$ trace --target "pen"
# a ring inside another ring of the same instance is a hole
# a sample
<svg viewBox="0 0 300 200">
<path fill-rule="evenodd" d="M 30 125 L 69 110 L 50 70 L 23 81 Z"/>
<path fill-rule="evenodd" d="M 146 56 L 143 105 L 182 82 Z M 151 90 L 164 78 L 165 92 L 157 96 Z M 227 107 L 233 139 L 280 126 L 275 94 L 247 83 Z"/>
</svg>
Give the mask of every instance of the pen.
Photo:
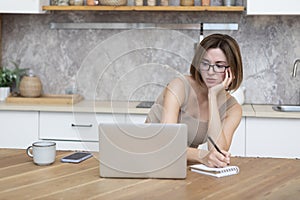
<svg viewBox="0 0 300 200">
<path fill-rule="evenodd" d="M 225 157 L 227 156 L 223 153 L 221 151 L 216 144 L 209 135 L 208 138 L 211 143 L 212 143 L 216 150 L 220 153 Z"/>
</svg>

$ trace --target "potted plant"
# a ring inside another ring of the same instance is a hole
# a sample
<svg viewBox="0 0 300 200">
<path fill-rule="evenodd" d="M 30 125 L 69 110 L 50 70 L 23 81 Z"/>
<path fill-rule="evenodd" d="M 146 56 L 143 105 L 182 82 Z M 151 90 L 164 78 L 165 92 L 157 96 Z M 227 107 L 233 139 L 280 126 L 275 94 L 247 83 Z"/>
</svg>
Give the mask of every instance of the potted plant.
<svg viewBox="0 0 300 200">
<path fill-rule="evenodd" d="M 19 64 L 18 64 L 14 62 L 12 62 L 15 68 L 12 71 L 15 76 L 15 80 L 12 86 L 11 85 L 12 95 L 14 96 L 18 96 L 20 93 L 19 88 L 21 80 L 24 75 L 26 75 L 26 74 L 29 69 L 30 68 L 19 68 Z"/>
<path fill-rule="evenodd" d="M 14 62 L 11 63 L 13 63 L 15 68 L 13 69 L 12 70 L 4 67 L 0 68 L 0 101 L 4 101 L 11 91 L 13 96 L 17 96 L 19 93 L 19 87 L 21 78 L 25 75 L 28 69 L 29 68 L 20 69 L 18 64 Z"/>
<path fill-rule="evenodd" d="M 9 94 L 10 92 L 10 90 L 14 83 L 15 83 L 16 77 L 15 73 L 11 70 L 6 68 L 0 68 L 0 101 L 4 101 Z"/>
</svg>

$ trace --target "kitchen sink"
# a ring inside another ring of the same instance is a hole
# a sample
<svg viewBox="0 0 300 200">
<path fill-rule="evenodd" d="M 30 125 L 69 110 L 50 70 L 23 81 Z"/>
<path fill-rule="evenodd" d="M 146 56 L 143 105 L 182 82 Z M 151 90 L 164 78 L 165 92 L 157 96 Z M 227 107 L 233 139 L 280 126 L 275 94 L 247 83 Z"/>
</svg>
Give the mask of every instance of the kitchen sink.
<svg viewBox="0 0 300 200">
<path fill-rule="evenodd" d="M 300 112 L 300 105 L 276 105 L 271 108 L 274 108 L 272 109 L 276 111 L 287 112 Z"/>
<path fill-rule="evenodd" d="M 154 103 L 154 101 L 143 101 L 139 103 L 136 107 L 137 108 L 151 108 Z"/>
</svg>

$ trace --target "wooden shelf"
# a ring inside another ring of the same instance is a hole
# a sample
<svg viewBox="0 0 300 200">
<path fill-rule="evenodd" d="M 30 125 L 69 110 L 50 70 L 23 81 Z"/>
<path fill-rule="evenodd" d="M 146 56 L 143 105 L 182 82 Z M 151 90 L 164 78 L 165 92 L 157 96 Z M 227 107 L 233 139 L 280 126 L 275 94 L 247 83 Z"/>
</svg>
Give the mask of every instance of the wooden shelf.
<svg viewBox="0 0 300 200">
<path fill-rule="evenodd" d="M 186 11 L 216 11 L 235 12 L 241 12 L 245 10 L 245 7 L 241 6 L 43 6 L 43 10 L 50 11 Z"/>
</svg>

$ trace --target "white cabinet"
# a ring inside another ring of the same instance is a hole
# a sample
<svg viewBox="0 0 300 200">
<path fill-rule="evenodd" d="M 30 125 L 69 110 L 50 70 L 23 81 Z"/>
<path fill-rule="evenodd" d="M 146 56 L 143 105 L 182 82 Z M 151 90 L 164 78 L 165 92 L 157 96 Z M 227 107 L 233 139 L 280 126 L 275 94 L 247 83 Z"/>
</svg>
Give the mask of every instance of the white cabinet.
<svg viewBox="0 0 300 200">
<path fill-rule="evenodd" d="M 40 13 L 44 13 L 46 12 L 42 10 L 42 6 L 46 6 L 49 5 L 50 0 L 0 0 L 0 13 L 18 13 L 31 14 Z"/>
<path fill-rule="evenodd" d="M 250 15 L 299 15 L 300 13 L 300 1 L 298 0 L 247 0 L 247 14 Z"/>
<path fill-rule="evenodd" d="M 62 140 L 77 141 L 97 141 L 97 136 L 95 133 L 97 130 L 97 123 L 93 114 L 87 113 L 82 113 L 76 114 L 65 112 L 60 113 L 56 112 L 41 112 L 40 115 L 40 136 L 39 134 L 40 139 Z"/>
<path fill-rule="evenodd" d="M 110 122 L 129 123 L 144 123 L 147 114 L 128 114 L 96 113 L 68 112 L 24 111 L 10 111 L 0 110 L 0 117 L 1 137 L 0 144 L 0 148 L 18 148 L 23 149 L 27 147 L 37 140 L 49 140 L 57 142 L 57 150 L 77 150 L 98 151 L 98 124 Z M 234 156 L 265 157 L 292 158 L 300 158 L 300 150 L 299 146 L 300 140 L 300 119 L 274 118 L 252 117 L 243 117 L 239 126 L 236 131 L 229 151 Z"/>
<path fill-rule="evenodd" d="M 124 123 L 125 119 L 124 115 L 120 114 L 103 114 L 87 113 L 53 112 L 40 112 L 40 122 L 39 139 L 44 140 L 49 140 L 56 141 L 57 145 L 57 149 L 64 150 L 75 150 L 98 151 L 98 123 L 117 122 Z"/>
<path fill-rule="evenodd" d="M 264 157 L 287 158 L 300 158 L 300 149 L 299 145 L 300 141 L 300 119 L 287 119 L 265 118 L 247 118 L 246 131 L 246 156 L 255 157 Z"/>
<path fill-rule="evenodd" d="M 0 111 L 0 123 L 1 131 L 0 148 L 17 148 L 24 149 L 31 145 L 34 142 L 38 140 L 38 116 L 39 118 L 38 112 L 18 111 Z"/>
<path fill-rule="evenodd" d="M 232 156 L 245 156 L 245 145 L 246 141 L 245 128 L 245 117 L 243 117 L 237 129 L 234 134 L 231 145 L 229 151 L 230 152 Z"/>
<path fill-rule="evenodd" d="M 147 115 L 145 114 L 127 114 L 123 117 L 125 117 L 125 122 L 128 123 L 145 123 L 145 121 L 147 117 Z"/>
</svg>

